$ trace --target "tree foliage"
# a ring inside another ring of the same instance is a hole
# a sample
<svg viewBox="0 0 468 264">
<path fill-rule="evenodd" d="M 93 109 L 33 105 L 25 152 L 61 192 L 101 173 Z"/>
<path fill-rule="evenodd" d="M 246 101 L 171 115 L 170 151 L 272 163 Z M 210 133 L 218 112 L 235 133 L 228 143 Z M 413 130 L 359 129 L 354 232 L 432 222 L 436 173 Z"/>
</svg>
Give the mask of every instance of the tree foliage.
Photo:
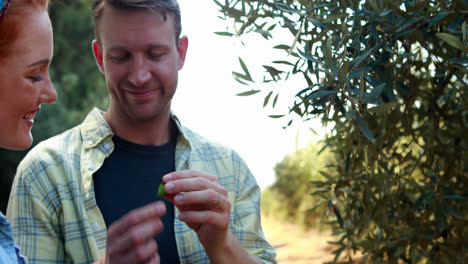
<svg viewBox="0 0 468 264">
<path fill-rule="evenodd" d="M 363 262 L 382 263 L 468 263 L 468 158 L 467 151 L 468 119 L 468 0 L 336 0 L 231 0 L 215 1 L 223 18 L 233 24 L 232 28 L 218 34 L 232 36 L 257 33 L 268 39 L 279 42 L 275 48 L 285 50 L 284 59 L 265 63 L 264 82 L 277 82 L 300 74 L 309 85 L 297 94 L 286 117 L 297 115 L 304 119 L 319 118 L 333 126 L 324 142 L 337 158 L 334 169 L 338 176 L 325 175 L 323 180 L 314 182 L 316 194 L 325 201 L 322 209 L 334 214 L 331 224 L 336 231 L 338 249 L 334 252 L 337 260 L 342 253 L 351 254 L 356 251 L 364 253 Z M 256 85 L 247 68 L 242 61 L 243 73 L 233 72 L 234 78 L 245 84 Z M 275 38 L 276 28 L 288 29 L 293 39 L 290 44 Z"/>
<path fill-rule="evenodd" d="M 272 215 L 276 218 L 281 218 L 289 222 L 298 224 L 307 229 L 319 225 L 319 229 L 324 226 L 319 224 L 322 218 L 321 213 L 311 209 L 316 206 L 320 206 L 323 202 L 320 198 L 309 195 L 311 186 L 310 182 L 321 179 L 321 173 L 335 173 L 333 172 L 327 172 L 327 165 L 333 164 L 333 156 L 326 151 L 319 154 L 320 145 L 311 141 L 307 146 L 285 156 L 281 162 L 277 163 L 274 169 L 276 178 L 273 184 L 267 187 L 262 193 L 262 212 L 268 215 Z"/>
<path fill-rule="evenodd" d="M 42 105 L 42 109 L 37 116 L 32 131 L 34 139 L 34 145 L 45 139 L 55 135 L 80 123 L 91 109 L 96 106 L 103 108 L 107 106 L 108 94 L 102 75 L 99 71 L 94 60 L 91 47 L 91 42 L 94 38 L 94 28 L 91 16 L 91 2 L 84 0 L 61 0 L 52 2 L 49 10 L 52 24 L 54 29 L 54 54 L 50 69 L 51 78 L 57 91 L 58 98 L 56 103 Z M 0 211 L 5 212 L 11 185 L 18 164 L 28 151 L 15 151 L 0 149 L 0 179 L 1 183 L 0 198 Z"/>
</svg>

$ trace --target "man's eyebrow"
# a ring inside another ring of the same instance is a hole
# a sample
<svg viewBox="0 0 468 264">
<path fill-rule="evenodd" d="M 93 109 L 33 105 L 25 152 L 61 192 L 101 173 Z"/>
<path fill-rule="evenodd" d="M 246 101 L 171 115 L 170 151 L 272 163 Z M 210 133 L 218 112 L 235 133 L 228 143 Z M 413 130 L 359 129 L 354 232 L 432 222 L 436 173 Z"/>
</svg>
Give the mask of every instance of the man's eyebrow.
<svg viewBox="0 0 468 264">
<path fill-rule="evenodd" d="M 164 48 L 169 46 L 166 44 L 160 44 L 156 43 L 154 44 L 150 44 L 149 47 L 152 48 Z"/>
<path fill-rule="evenodd" d="M 113 46 L 109 48 L 109 51 L 120 50 L 125 50 L 125 47 L 121 46 Z"/>
<path fill-rule="evenodd" d="M 28 67 L 31 67 L 39 65 L 48 65 L 50 63 L 50 59 L 42 59 L 44 60 L 40 60 L 29 65 Z"/>
</svg>

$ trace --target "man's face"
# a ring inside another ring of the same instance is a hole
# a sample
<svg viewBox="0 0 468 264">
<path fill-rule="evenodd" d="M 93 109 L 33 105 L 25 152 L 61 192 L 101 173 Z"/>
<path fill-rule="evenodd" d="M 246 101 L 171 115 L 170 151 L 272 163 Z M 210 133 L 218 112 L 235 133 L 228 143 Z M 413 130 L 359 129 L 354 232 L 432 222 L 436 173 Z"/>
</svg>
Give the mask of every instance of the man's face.
<svg viewBox="0 0 468 264">
<path fill-rule="evenodd" d="M 147 10 L 122 10 L 106 7 L 101 16 L 99 26 L 100 44 L 93 43 L 93 49 L 98 63 L 105 76 L 107 86 L 111 96 L 111 104 L 108 113 L 129 124 L 137 122 L 149 122 L 169 116 L 171 101 L 176 90 L 178 79 L 178 72 L 183 66 L 188 42 L 186 37 L 181 38 L 176 44 L 173 16 L 168 15 L 165 21 L 160 13 Z"/>
</svg>

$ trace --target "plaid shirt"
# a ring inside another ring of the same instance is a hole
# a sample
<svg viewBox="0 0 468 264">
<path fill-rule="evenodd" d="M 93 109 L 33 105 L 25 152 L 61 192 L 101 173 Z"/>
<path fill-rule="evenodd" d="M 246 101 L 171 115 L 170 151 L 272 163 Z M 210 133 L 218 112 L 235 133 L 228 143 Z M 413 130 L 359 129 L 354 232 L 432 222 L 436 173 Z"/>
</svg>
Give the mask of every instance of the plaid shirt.
<svg viewBox="0 0 468 264">
<path fill-rule="evenodd" d="M 107 229 L 102 215 L 96 203 L 93 182 L 93 175 L 101 166 L 114 149 L 112 140 L 113 132 L 102 116 L 102 111 L 93 109 L 82 124 L 39 144 L 31 150 L 19 165 L 13 186 L 7 211 L 8 217 L 11 221 L 15 239 L 30 263 L 90 263 L 97 260 L 105 253 Z M 180 125 L 177 118 L 173 116 L 181 133 L 176 148 L 175 166 L 177 171 L 190 169 L 202 171 L 218 176 L 222 185 L 228 190 L 228 198 L 231 203 L 230 228 L 248 252 L 256 256 L 265 263 L 275 263 L 275 251 L 265 239 L 262 230 L 260 220 L 260 190 L 252 174 L 242 159 L 234 151 L 212 143 L 188 129 Z M 208 257 L 195 232 L 178 219 L 179 211 L 175 207 L 175 221 L 174 225 L 177 247 L 181 263 L 209 263 Z"/>
</svg>

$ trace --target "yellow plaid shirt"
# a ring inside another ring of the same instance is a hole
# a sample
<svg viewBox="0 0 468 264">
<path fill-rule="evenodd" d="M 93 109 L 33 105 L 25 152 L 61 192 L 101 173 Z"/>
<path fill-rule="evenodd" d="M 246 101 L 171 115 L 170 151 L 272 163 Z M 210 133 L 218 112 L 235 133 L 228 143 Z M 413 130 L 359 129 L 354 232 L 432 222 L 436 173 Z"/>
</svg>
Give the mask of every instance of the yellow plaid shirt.
<svg viewBox="0 0 468 264">
<path fill-rule="evenodd" d="M 20 164 L 14 182 L 7 211 L 7 215 L 12 224 L 13 236 L 30 263 L 92 263 L 105 254 L 106 240 L 106 227 L 104 219 L 96 203 L 93 182 L 93 173 L 100 169 L 106 158 L 112 153 L 114 146 L 112 139 L 113 132 L 102 116 L 103 112 L 95 108 L 88 115 L 82 124 L 39 144 L 31 150 Z M 260 190 L 255 179 L 246 165 L 236 152 L 208 141 L 185 127 L 173 116 L 181 133 L 177 141 L 175 163 L 176 170 L 185 170 L 190 169 L 206 172 L 218 176 L 222 185 L 228 190 L 228 197 L 232 206 L 230 220 L 230 228 L 248 252 L 256 256 L 265 263 L 275 263 L 275 250 L 265 239 L 262 231 L 260 219 Z M 209 263 L 209 260 L 195 232 L 177 218 L 179 213 L 176 208 L 174 225 L 177 247 L 181 263 Z"/>
</svg>

